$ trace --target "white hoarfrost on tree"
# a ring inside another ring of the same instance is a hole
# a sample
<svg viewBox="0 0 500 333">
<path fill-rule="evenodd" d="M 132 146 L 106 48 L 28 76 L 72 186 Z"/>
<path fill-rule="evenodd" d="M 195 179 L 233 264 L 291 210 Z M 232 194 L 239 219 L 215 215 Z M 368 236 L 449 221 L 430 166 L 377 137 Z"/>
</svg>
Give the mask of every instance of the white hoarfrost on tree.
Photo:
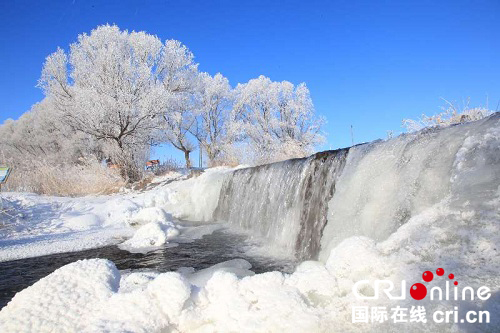
<svg viewBox="0 0 500 333">
<path fill-rule="evenodd" d="M 164 132 L 166 140 L 174 147 L 184 153 L 185 160 L 187 168 L 191 168 L 190 153 L 197 148 L 189 136 L 189 129 L 193 126 L 195 119 L 192 110 L 191 96 L 186 93 L 177 93 L 174 100 L 169 103 L 171 108 L 169 112 L 163 115 L 164 121 L 163 125 L 165 130 Z"/>
<path fill-rule="evenodd" d="M 198 80 L 198 87 L 196 95 L 196 125 L 191 127 L 191 133 L 196 137 L 202 148 L 206 153 L 209 160 L 209 165 L 213 166 L 227 162 L 232 158 L 228 154 L 228 149 L 233 143 L 235 138 L 233 134 L 230 130 L 231 120 L 231 109 L 233 101 L 233 93 L 230 85 L 228 79 L 219 73 L 212 77 L 207 73 L 200 73 Z"/>
<path fill-rule="evenodd" d="M 102 157 L 101 148 L 98 141 L 84 133 L 74 130 L 61 120 L 51 100 L 46 98 L 41 102 L 34 105 L 30 111 L 22 115 L 17 121 L 7 120 L 0 128 L 0 158 L 3 164 L 7 164 L 15 169 L 5 187 L 10 190 L 25 191 L 52 194 L 77 195 L 83 194 L 108 192 L 122 185 L 120 177 L 100 164 Z"/>
<path fill-rule="evenodd" d="M 158 37 L 141 32 L 122 31 L 116 26 L 103 25 L 89 33 L 80 35 L 77 42 L 71 45 L 69 57 L 60 49 L 48 57 L 44 66 L 39 84 L 47 95 L 54 100 L 64 119 L 71 127 L 105 143 L 104 150 L 114 162 L 120 166 L 126 176 L 133 180 L 139 177 L 144 161 L 148 156 L 150 145 L 158 140 L 161 127 L 172 108 L 169 104 L 173 94 L 186 88 L 189 77 L 182 73 L 186 66 L 184 56 L 188 50 L 177 41 L 167 41 L 164 45 Z M 196 70 L 196 65 L 190 64 L 190 70 Z"/>
<path fill-rule="evenodd" d="M 194 56 L 187 47 L 183 46 L 180 42 L 173 40 L 165 42 L 165 47 L 163 51 L 163 61 L 159 69 L 159 80 L 162 82 L 166 97 L 167 106 L 162 115 L 163 119 L 162 127 L 164 134 L 163 138 L 174 147 L 184 153 L 185 160 L 187 169 L 191 167 L 190 154 L 196 147 L 189 136 L 189 130 L 194 123 L 193 106 L 193 95 L 195 91 L 198 69 L 198 65 L 194 63 Z"/>
<path fill-rule="evenodd" d="M 245 84 L 239 84 L 236 89 L 237 96 L 234 109 L 236 122 L 233 126 L 233 132 L 241 131 L 245 134 L 250 152 L 256 162 L 270 162 L 289 158 L 306 156 L 314 151 L 314 146 L 322 142 L 325 138 L 320 134 L 321 127 L 324 123 L 324 118 L 314 116 L 314 108 L 308 88 L 303 82 L 296 87 L 288 81 L 274 82 L 263 76 L 251 80 Z"/>
<path fill-rule="evenodd" d="M 200 73 L 190 50 L 179 41 L 173 40 L 162 41 L 156 36 L 141 32 L 121 30 L 116 25 L 101 25 L 90 32 L 81 34 L 68 50 L 60 48 L 46 58 L 38 84 L 45 94 L 45 98 L 16 120 L 7 120 L 0 128 L 0 156 L 3 162 L 15 167 L 16 171 L 9 183 L 9 189 L 52 194 L 76 195 L 114 191 L 126 181 L 135 181 L 143 176 L 145 163 L 153 145 L 168 143 L 183 152 L 187 167 L 191 167 L 190 153 L 198 148 L 208 157 L 208 166 L 243 163 L 258 164 L 309 155 L 323 138 L 320 132 L 324 119 L 316 117 L 308 89 L 303 83 L 296 86 L 289 82 L 274 82 L 263 76 L 232 88 L 227 78 L 220 74 Z M 111 168 L 105 168 L 104 159 Z"/>
</svg>

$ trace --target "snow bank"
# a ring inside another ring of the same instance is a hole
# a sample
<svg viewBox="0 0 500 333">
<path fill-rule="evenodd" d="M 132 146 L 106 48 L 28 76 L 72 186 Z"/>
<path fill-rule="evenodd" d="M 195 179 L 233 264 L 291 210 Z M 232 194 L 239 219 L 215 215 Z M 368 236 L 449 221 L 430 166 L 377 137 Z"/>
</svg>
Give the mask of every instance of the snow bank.
<svg viewBox="0 0 500 333">
<path fill-rule="evenodd" d="M 0 261 L 4 261 L 51 254 L 64 252 L 79 251 L 118 243 L 133 235 L 133 230 L 128 222 L 131 218 L 139 212 L 141 206 L 134 202 L 132 196 L 127 197 L 122 195 L 106 196 L 93 196 L 77 198 L 41 196 L 33 194 L 20 193 L 7 193 L 3 194 L 23 217 L 0 229 Z"/>
<path fill-rule="evenodd" d="M 0 261 L 7 261 L 59 253 L 82 251 L 89 249 L 97 248 L 120 243 L 124 239 L 132 236 L 134 232 L 130 229 L 121 227 L 107 227 L 99 229 L 92 229 L 76 232 L 59 232 L 52 235 L 48 234 L 43 234 L 4 240 L 0 240 Z"/>
<path fill-rule="evenodd" d="M 186 179 L 189 173 L 189 169 L 180 169 L 182 170 L 175 171 L 171 171 L 161 176 L 154 176 L 151 182 L 152 183 L 156 184 L 157 183 L 169 182 L 177 180 Z"/>
<path fill-rule="evenodd" d="M 176 218 L 193 221 L 211 221 L 214 212 L 217 206 L 221 187 L 225 176 L 230 172 L 234 171 L 234 168 L 220 167 L 206 169 L 200 176 L 191 178 L 181 182 L 174 182 L 149 192 L 144 197 L 143 205 L 147 207 L 160 207 L 171 213 Z"/>
<path fill-rule="evenodd" d="M 0 312 L 0 329 L 12 331 L 20 330 L 39 331 L 112 331 L 157 332 L 168 329 L 186 331 L 274 331 L 279 328 L 286 328 L 290 331 L 308 331 L 318 328 L 318 317 L 309 310 L 306 302 L 296 288 L 287 285 L 285 276 L 277 272 L 263 274 L 239 280 L 235 274 L 224 270 L 238 268 L 244 270 L 249 266 L 243 261 L 223 264 L 200 273 L 210 277 L 205 286 L 199 289 L 192 285 L 181 274 L 171 272 L 151 276 L 133 273 L 126 278 L 128 287 L 126 291 L 118 290 L 120 276 L 113 264 L 106 260 L 84 260 L 65 266 L 21 292 Z M 130 280 L 140 281 L 133 288 Z"/>
</svg>

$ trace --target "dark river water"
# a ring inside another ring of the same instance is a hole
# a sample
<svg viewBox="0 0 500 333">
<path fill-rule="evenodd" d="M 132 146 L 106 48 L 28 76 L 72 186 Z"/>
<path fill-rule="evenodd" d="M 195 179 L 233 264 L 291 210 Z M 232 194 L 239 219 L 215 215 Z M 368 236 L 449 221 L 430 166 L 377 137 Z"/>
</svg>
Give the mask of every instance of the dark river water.
<svg viewBox="0 0 500 333">
<path fill-rule="evenodd" d="M 245 259 L 252 264 L 252 271 L 259 273 L 276 270 L 286 272 L 293 270 L 294 262 L 270 257 L 259 257 L 246 255 L 243 248 L 246 243 L 246 236 L 230 233 L 224 230 L 218 230 L 211 234 L 190 243 L 181 243 L 175 247 L 168 247 L 144 254 L 134 254 L 120 249 L 116 246 L 110 246 L 77 252 L 63 253 L 5 262 L 0 262 L 0 309 L 6 305 L 16 293 L 31 285 L 60 267 L 78 260 L 85 259 L 99 258 L 112 260 L 119 270 L 132 270 L 149 269 L 161 272 L 174 271 L 182 267 L 192 267 L 197 270 L 209 267 L 218 263 L 237 258 Z"/>
</svg>

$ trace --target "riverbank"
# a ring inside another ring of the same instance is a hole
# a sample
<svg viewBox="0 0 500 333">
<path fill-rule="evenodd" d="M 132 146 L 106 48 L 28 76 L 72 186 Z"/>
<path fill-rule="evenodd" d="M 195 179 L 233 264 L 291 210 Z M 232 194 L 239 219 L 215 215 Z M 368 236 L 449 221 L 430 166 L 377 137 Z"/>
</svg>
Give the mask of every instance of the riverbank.
<svg viewBox="0 0 500 333">
<path fill-rule="evenodd" d="M 119 194 L 81 197 L 63 197 L 43 196 L 30 193 L 16 193 L 8 192 L 2 193 L 4 204 L 13 218 L 2 216 L 3 222 L 0 226 L 0 262 L 65 252 L 79 251 L 122 243 L 128 239 L 136 240 L 127 249 L 134 251 L 144 251 L 151 250 L 183 235 L 176 231 L 179 219 L 208 222 L 217 203 L 221 177 L 233 169 L 225 168 L 213 168 L 197 178 L 172 180 L 164 177 L 155 182 L 155 186 L 146 191 L 125 191 Z M 141 227 L 145 228 L 134 238 Z M 202 237 L 198 234 L 189 236 Z"/>
</svg>

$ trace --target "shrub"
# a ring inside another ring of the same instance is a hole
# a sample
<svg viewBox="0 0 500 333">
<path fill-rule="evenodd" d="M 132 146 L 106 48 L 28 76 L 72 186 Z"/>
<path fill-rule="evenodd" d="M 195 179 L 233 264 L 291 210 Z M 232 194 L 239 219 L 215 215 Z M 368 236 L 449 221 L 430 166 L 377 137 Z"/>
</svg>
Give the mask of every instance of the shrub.
<svg viewBox="0 0 500 333">
<path fill-rule="evenodd" d="M 423 114 L 420 119 L 415 120 L 409 119 L 404 119 L 402 122 L 402 126 L 409 132 L 417 131 L 427 127 L 443 127 L 451 125 L 475 121 L 491 115 L 494 112 L 484 107 L 469 108 L 468 102 L 461 110 L 452 103 L 445 100 L 447 106 L 442 108 L 443 112 L 437 114 L 432 116 L 427 116 Z"/>
<path fill-rule="evenodd" d="M 157 168 L 153 171 L 155 176 L 161 176 L 167 174 L 167 173 L 172 171 L 176 171 L 182 168 L 183 167 L 181 163 L 175 159 L 173 158 L 168 158 L 159 164 Z"/>
<path fill-rule="evenodd" d="M 108 168 L 100 163 L 95 159 L 80 159 L 80 164 L 63 164 L 57 165 L 41 160 L 33 160 L 22 163 L 16 163 L 12 160 L 4 163 L 14 168 L 6 185 L 4 185 L 6 190 L 13 191 L 31 192 L 50 195 L 73 196 L 79 196 L 91 194 L 107 194 L 116 192 L 124 185 L 124 181 L 119 174 L 118 170 Z"/>
</svg>

